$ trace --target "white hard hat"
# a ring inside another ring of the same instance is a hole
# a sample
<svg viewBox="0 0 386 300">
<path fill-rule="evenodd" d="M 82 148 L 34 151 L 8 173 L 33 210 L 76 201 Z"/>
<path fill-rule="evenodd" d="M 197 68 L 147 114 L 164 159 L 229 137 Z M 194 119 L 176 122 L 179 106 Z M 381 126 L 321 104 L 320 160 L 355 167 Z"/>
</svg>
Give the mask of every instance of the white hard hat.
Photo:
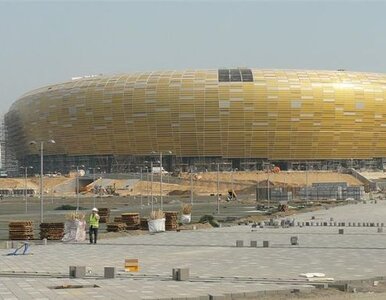
<svg viewBox="0 0 386 300">
<path fill-rule="evenodd" d="M 93 211 L 98 212 L 98 209 L 94 207 L 92 210 Z"/>
</svg>

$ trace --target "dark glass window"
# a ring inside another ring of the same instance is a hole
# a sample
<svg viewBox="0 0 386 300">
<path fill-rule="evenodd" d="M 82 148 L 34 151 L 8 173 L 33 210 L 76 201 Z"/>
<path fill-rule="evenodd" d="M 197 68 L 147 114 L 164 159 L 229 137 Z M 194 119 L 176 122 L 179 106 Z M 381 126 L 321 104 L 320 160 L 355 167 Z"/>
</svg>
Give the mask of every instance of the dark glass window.
<svg viewBox="0 0 386 300">
<path fill-rule="evenodd" d="M 230 80 L 230 76 L 229 72 L 230 73 L 228 69 L 219 69 L 218 74 L 219 82 L 229 82 Z"/>
<path fill-rule="evenodd" d="M 219 82 L 253 82 L 253 78 L 252 71 L 249 69 L 219 69 L 218 72 L 218 76 Z"/>
<path fill-rule="evenodd" d="M 240 70 L 241 74 L 243 83 L 244 82 L 253 82 L 253 78 L 252 71 L 249 69 L 242 69 Z"/>
</svg>

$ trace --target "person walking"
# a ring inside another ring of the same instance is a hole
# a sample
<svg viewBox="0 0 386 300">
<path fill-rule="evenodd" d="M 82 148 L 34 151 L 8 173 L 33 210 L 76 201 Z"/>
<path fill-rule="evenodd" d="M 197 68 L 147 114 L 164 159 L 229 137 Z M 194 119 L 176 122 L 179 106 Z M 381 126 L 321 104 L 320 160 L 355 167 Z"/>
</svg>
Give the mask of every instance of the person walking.
<svg viewBox="0 0 386 300">
<path fill-rule="evenodd" d="M 98 214 L 98 209 L 93 207 L 92 212 L 89 218 L 89 226 L 90 224 L 89 230 L 89 234 L 90 244 L 96 244 L 97 242 L 97 238 L 99 225 L 99 221 L 100 217 Z"/>
</svg>

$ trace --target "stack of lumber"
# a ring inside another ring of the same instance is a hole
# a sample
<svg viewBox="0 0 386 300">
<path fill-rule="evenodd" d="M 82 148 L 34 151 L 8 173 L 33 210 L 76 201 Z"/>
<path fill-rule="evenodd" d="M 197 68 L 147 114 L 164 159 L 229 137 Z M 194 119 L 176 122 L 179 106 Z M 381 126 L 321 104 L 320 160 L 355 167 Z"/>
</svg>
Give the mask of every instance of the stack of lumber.
<svg viewBox="0 0 386 300">
<path fill-rule="evenodd" d="M 114 217 L 114 223 L 122 223 L 123 221 L 122 222 L 122 217 L 120 216 L 116 216 L 118 217 Z"/>
<path fill-rule="evenodd" d="M 128 231 L 129 230 L 135 230 L 139 229 L 140 225 L 140 217 L 139 213 L 123 213 L 122 216 L 122 222 L 126 223 Z"/>
<path fill-rule="evenodd" d="M 148 228 L 148 222 L 147 218 L 140 218 L 140 229 L 142 230 L 146 230 L 147 232 Z"/>
<path fill-rule="evenodd" d="M 33 239 L 34 236 L 33 231 L 33 222 L 31 221 L 14 221 L 9 223 L 9 239 L 12 240 L 26 240 Z"/>
<path fill-rule="evenodd" d="M 102 223 L 107 223 L 110 215 L 110 208 L 98 208 L 98 213 L 100 217 L 100 218 L 99 222 Z"/>
<path fill-rule="evenodd" d="M 109 232 L 121 232 L 126 230 L 126 224 L 124 223 L 119 223 L 113 222 L 115 223 L 107 223 L 107 229 L 105 229 Z"/>
<path fill-rule="evenodd" d="M 178 224 L 178 212 L 174 211 L 165 212 L 165 230 L 168 231 L 173 231 L 177 230 Z"/>
<path fill-rule="evenodd" d="M 44 239 L 45 238 L 48 240 L 60 240 L 63 238 L 64 234 L 64 223 L 41 223 L 40 226 L 40 239 Z"/>
</svg>

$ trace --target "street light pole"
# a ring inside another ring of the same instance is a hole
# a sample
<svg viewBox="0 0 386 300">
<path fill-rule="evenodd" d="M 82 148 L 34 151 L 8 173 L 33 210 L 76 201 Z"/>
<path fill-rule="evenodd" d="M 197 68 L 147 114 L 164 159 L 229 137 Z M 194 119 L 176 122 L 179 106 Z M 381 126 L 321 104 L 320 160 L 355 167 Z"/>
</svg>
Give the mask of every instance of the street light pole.
<svg viewBox="0 0 386 300">
<path fill-rule="evenodd" d="M 43 223 L 44 219 L 44 210 L 43 189 L 43 167 L 44 161 L 43 163 L 44 158 L 43 153 L 44 143 L 42 140 L 40 143 L 40 162 L 41 160 L 40 169 L 40 223 Z"/>
<path fill-rule="evenodd" d="M 43 189 L 43 173 L 44 167 L 43 169 L 44 160 L 43 162 L 44 154 L 43 156 L 44 150 L 44 141 L 40 141 L 40 188 L 39 186 L 40 192 L 40 223 L 43 223 L 44 219 L 44 208 Z M 32 141 L 31 140 L 30 145 L 37 145 L 38 142 L 34 141 Z M 50 143 L 55 144 L 55 140 L 51 139 L 46 142 Z"/>
<path fill-rule="evenodd" d="M 24 166 L 26 167 L 21 167 L 19 168 L 24 169 L 25 183 L 24 192 L 25 208 L 25 213 L 28 213 L 28 208 L 27 191 L 27 181 L 28 173 L 28 169 L 32 169 L 34 167 L 30 166 Z"/>
<path fill-rule="evenodd" d="M 143 208 L 143 200 L 142 189 L 141 191 L 140 197 L 141 211 Z M 142 185 L 143 176 L 141 175 L 143 174 L 142 171 L 142 165 L 140 168 L 140 181 Z"/>
<path fill-rule="evenodd" d="M 163 152 L 161 151 L 159 151 L 160 165 L 160 198 L 160 209 L 163 210 L 163 195 L 162 184 L 163 176 L 162 178 L 163 172 L 162 160 Z M 171 150 L 167 151 L 164 153 L 172 154 Z M 155 151 L 150 152 L 153 154 L 154 154 L 158 153 Z M 153 170 L 151 170 L 152 172 L 153 174 Z"/>
<path fill-rule="evenodd" d="M 217 212 L 219 215 L 220 211 L 220 201 L 219 197 L 220 199 L 219 192 L 219 165 L 221 164 L 217 163 Z"/>
<path fill-rule="evenodd" d="M 152 160 L 150 164 L 151 178 L 151 188 L 150 186 L 151 190 L 151 210 L 153 213 L 154 209 L 154 205 L 153 192 L 153 164 Z"/>
<path fill-rule="evenodd" d="M 84 168 L 84 165 L 78 166 L 77 164 L 76 168 L 77 172 L 76 177 L 76 184 L 77 200 L 76 211 L 80 210 L 79 209 L 80 201 L 79 195 L 80 197 L 79 192 L 80 192 L 79 175 L 79 167 Z"/>
<path fill-rule="evenodd" d="M 162 191 L 163 193 L 162 186 L 162 174 L 163 172 L 162 167 L 163 169 L 162 164 L 162 152 L 160 152 L 160 209 L 163 210 L 163 198 Z"/>
<path fill-rule="evenodd" d="M 27 196 L 27 167 L 23 167 L 25 168 L 25 185 L 24 196 L 25 200 L 24 198 L 25 202 L 25 212 L 27 215 L 28 211 Z"/>
<path fill-rule="evenodd" d="M 191 204 L 193 207 L 193 168 L 194 167 L 190 166 L 190 196 Z"/>
</svg>

